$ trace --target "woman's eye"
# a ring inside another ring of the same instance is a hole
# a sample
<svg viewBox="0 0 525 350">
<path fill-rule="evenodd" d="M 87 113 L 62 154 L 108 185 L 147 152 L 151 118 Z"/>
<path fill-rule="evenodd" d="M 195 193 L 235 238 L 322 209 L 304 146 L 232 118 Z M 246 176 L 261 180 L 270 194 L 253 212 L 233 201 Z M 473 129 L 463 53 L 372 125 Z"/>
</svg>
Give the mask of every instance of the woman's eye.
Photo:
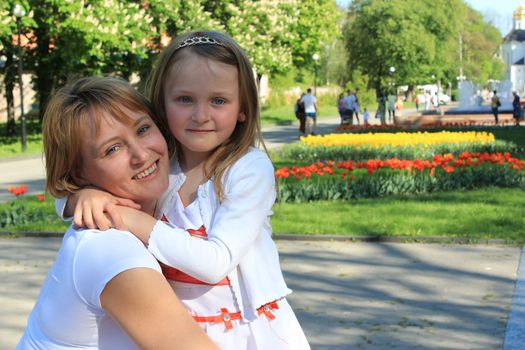
<svg viewBox="0 0 525 350">
<path fill-rule="evenodd" d="M 120 146 L 116 145 L 110 147 L 106 150 L 105 155 L 108 156 L 112 154 L 120 149 Z"/>
<path fill-rule="evenodd" d="M 182 103 L 191 103 L 192 101 L 192 99 L 190 97 L 186 96 L 182 96 L 178 98 L 178 101 Z"/>
<path fill-rule="evenodd" d="M 222 105 L 226 103 L 225 99 L 221 98 L 214 98 L 213 101 L 214 104 L 218 105 Z"/>
<path fill-rule="evenodd" d="M 138 136 L 139 135 L 143 135 L 148 129 L 149 131 L 150 126 L 148 125 L 143 125 L 145 126 L 141 126 L 137 131 Z"/>
</svg>

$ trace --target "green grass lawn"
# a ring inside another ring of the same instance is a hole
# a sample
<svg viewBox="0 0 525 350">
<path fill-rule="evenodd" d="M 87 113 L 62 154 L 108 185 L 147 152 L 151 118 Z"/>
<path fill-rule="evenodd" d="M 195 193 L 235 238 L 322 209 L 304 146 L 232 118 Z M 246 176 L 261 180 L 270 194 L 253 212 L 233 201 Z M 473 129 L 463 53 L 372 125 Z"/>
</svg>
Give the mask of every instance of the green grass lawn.
<svg viewBox="0 0 525 350">
<path fill-rule="evenodd" d="M 27 120 L 26 128 L 27 132 L 27 142 L 26 144 L 27 148 L 25 153 L 22 153 L 20 125 L 17 124 L 17 136 L 6 136 L 6 123 L 0 123 L 0 158 L 7 158 L 28 155 L 35 155 L 42 154 L 43 150 L 42 142 L 41 127 L 38 120 Z"/>
<path fill-rule="evenodd" d="M 477 239 L 502 239 L 512 242 L 525 243 L 525 219 L 523 212 L 525 205 L 525 189 L 516 189 L 487 188 L 473 191 L 437 193 L 427 195 L 354 200 L 350 202 L 336 201 L 320 201 L 300 204 L 284 203 L 275 206 L 275 213 L 272 219 L 273 231 L 278 233 L 325 234 L 353 235 L 396 236 L 443 236 L 466 237 Z"/>
<path fill-rule="evenodd" d="M 502 239 L 509 242 L 521 244 L 525 242 L 525 218 L 522 211 L 525 206 L 525 190 L 518 189 L 487 188 L 473 191 L 463 192 L 434 193 L 428 195 L 355 200 L 350 202 L 334 201 L 321 201 L 301 204 L 285 203 L 275 205 L 272 223 L 274 233 L 358 235 L 389 236 L 408 236 L 412 237 L 433 236 L 465 237 L 473 239 Z M 18 204 L 24 204 L 28 210 L 25 212 L 26 220 L 15 225 L 0 227 L 0 231 L 15 233 L 31 231 L 42 232 L 65 232 L 68 224 L 61 221 L 55 214 L 53 198 L 49 197 L 43 202 L 38 202 L 34 196 L 22 196 L 14 201 Z M 12 211 L 11 203 L 1 203 L 0 208 L 0 222 L 4 217 L 6 212 Z M 37 211 L 42 213 L 37 215 L 31 214 Z"/>
</svg>

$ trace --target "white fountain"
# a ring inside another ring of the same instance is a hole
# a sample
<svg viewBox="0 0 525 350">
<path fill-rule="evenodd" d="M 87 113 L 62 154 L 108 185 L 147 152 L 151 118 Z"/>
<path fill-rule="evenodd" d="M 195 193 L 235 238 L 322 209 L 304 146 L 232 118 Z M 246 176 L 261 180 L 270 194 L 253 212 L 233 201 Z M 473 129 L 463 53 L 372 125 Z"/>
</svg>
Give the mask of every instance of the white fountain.
<svg viewBox="0 0 525 350">
<path fill-rule="evenodd" d="M 460 81 L 458 85 L 459 105 L 457 108 L 452 108 L 445 112 L 447 114 L 462 114 L 466 113 L 473 114 L 479 114 L 492 113 L 490 103 L 483 100 L 480 87 L 471 81 L 466 80 L 464 81 Z M 512 111 L 512 83 L 508 80 L 495 83 L 497 82 L 492 82 L 490 86 L 491 92 L 496 90 L 500 99 L 501 105 L 499 109 L 500 112 L 505 111 Z"/>
</svg>

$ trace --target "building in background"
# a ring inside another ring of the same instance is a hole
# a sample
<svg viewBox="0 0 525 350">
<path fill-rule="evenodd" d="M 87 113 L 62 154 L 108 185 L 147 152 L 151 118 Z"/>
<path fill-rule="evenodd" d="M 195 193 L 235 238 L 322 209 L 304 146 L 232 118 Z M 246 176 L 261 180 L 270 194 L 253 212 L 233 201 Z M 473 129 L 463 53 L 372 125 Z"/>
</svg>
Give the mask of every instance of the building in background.
<svg viewBox="0 0 525 350">
<path fill-rule="evenodd" d="M 513 28 L 504 38 L 501 47 L 501 56 L 505 66 L 505 76 L 504 80 L 509 80 L 512 84 L 512 89 L 520 94 L 525 91 L 525 5 L 520 4 L 514 12 L 513 15 Z"/>
</svg>

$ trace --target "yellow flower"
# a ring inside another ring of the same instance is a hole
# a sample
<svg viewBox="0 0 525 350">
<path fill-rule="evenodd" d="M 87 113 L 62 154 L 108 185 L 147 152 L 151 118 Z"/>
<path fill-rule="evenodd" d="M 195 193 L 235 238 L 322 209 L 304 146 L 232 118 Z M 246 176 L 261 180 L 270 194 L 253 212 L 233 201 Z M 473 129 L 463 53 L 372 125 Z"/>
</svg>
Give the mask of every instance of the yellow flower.
<svg viewBox="0 0 525 350">
<path fill-rule="evenodd" d="M 389 133 L 366 133 L 360 134 L 350 133 L 321 135 L 302 137 L 300 141 L 310 146 L 324 146 L 328 147 L 343 146 L 349 146 L 360 147 L 365 146 L 370 147 L 393 146 L 427 146 L 445 143 L 475 143 L 488 144 L 496 142 L 493 133 L 472 131 L 460 132 L 440 131 L 442 132 L 423 132 L 409 133 L 405 132 Z"/>
</svg>

